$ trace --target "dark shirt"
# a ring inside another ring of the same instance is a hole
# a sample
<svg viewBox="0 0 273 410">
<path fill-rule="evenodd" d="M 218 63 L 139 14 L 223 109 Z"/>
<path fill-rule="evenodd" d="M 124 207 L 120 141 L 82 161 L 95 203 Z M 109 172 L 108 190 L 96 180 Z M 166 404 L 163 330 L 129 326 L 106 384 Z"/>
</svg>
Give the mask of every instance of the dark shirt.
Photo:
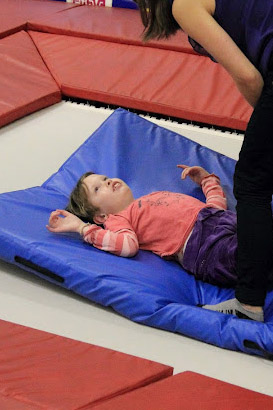
<svg viewBox="0 0 273 410">
<path fill-rule="evenodd" d="M 241 50 L 259 71 L 264 78 L 271 67 L 270 63 L 273 47 L 273 0 L 216 0 L 216 5 L 215 12 L 213 17 L 218 23 L 230 36 Z M 194 49 L 200 54 L 209 55 L 200 44 L 189 38 L 190 43 Z"/>
</svg>

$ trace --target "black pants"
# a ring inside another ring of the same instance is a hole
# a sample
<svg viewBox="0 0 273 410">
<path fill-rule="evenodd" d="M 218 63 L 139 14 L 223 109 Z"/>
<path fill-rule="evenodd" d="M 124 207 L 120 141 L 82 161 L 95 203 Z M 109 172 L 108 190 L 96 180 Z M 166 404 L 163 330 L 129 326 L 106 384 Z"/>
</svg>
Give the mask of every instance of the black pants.
<svg viewBox="0 0 273 410">
<path fill-rule="evenodd" d="M 263 91 L 249 122 L 245 135 L 243 144 L 235 170 L 234 181 L 234 194 L 237 200 L 238 258 L 237 262 L 238 274 L 238 282 L 235 293 L 236 297 L 240 302 L 256 306 L 264 305 L 269 274 L 273 261 L 273 230 L 271 204 L 273 191 L 273 72 L 270 72 L 265 80 Z"/>
</svg>

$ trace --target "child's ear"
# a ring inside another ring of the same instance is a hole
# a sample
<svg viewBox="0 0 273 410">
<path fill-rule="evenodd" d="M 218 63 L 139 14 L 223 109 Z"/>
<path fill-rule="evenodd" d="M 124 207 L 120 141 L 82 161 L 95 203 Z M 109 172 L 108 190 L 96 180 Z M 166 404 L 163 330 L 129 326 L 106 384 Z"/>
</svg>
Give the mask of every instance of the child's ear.
<svg viewBox="0 0 273 410">
<path fill-rule="evenodd" d="M 108 216 L 109 215 L 103 214 L 97 214 L 93 217 L 93 221 L 97 224 L 101 225 L 102 224 L 107 220 Z"/>
</svg>

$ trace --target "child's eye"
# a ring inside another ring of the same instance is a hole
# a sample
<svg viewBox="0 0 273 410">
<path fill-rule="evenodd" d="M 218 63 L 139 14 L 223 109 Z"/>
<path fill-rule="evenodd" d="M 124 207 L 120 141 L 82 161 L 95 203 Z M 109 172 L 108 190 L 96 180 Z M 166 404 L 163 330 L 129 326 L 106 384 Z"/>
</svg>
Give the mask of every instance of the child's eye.
<svg viewBox="0 0 273 410">
<path fill-rule="evenodd" d="M 104 181 L 107 180 L 107 177 L 104 177 Z"/>
<path fill-rule="evenodd" d="M 97 192 L 99 188 L 97 187 L 95 187 L 95 192 Z"/>
</svg>

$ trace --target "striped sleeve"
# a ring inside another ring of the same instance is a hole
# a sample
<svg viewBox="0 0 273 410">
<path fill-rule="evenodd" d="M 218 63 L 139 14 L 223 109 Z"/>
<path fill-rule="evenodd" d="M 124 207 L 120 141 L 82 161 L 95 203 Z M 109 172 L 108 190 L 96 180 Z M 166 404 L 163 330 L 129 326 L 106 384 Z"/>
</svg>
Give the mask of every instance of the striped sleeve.
<svg viewBox="0 0 273 410">
<path fill-rule="evenodd" d="M 89 229 L 86 230 L 83 237 L 84 241 L 91 244 L 95 247 L 101 250 L 113 253 L 113 254 L 124 257 L 131 257 L 135 256 L 139 249 L 138 239 L 135 233 L 131 230 L 127 229 L 123 229 L 117 232 L 113 232 L 107 229 L 104 229 L 94 224 L 91 224 Z"/>
<path fill-rule="evenodd" d="M 227 208 L 227 201 L 225 195 L 221 186 L 219 177 L 213 174 L 211 174 L 206 177 L 202 179 L 201 184 L 202 189 L 204 194 L 206 198 L 206 204 L 211 207 L 226 210 Z"/>
</svg>

